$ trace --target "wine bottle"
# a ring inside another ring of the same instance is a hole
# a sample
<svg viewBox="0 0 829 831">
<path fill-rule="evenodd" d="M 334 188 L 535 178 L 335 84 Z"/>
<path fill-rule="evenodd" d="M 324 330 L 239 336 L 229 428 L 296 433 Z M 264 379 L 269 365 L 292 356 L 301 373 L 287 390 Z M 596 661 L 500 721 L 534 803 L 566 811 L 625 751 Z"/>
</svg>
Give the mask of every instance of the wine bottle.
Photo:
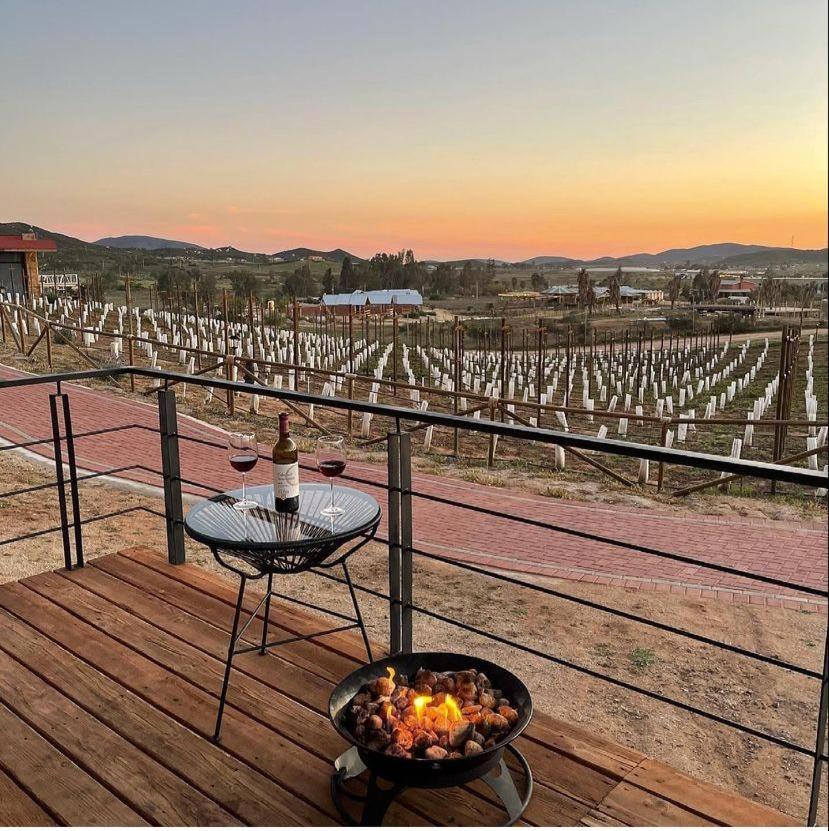
<svg viewBox="0 0 829 831">
<path fill-rule="evenodd" d="M 290 437 L 289 426 L 289 415 L 286 411 L 279 414 L 279 439 L 273 448 L 274 501 L 277 512 L 294 513 L 299 509 L 299 471 L 297 446 Z"/>
</svg>

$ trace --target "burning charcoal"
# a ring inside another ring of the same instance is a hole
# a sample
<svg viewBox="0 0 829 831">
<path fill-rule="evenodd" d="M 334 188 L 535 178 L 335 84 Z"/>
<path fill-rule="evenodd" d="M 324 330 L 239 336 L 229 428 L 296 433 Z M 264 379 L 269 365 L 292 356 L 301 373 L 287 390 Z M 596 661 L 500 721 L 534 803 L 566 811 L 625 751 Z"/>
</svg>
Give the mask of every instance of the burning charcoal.
<svg viewBox="0 0 829 831">
<path fill-rule="evenodd" d="M 393 680 L 386 676 L 380 676 L 373 681 L 370 688 L 373 694 L 379 696 L 390 696 L 394 690 L 395 684 Z"/>
<path fill-rule="evenodd" d="M 448 755 L 449 760 L 450 759 L 456 759 L 463 758 L 463 754 L 457 751 L 451 751 Z"/>
<path fill-rule="evenodd" d="M 464 756 L 472 756 L 477 754 L 483 752 L 483 747 L 477 742 L 473 740 L 468 740 L 464 745 L 463 752 Z"/>
<path fill-rule="evenodd" d="M 391 695 L 391 700 L 395 705 L 399 709 L 405 708 L 406 704 L 408 701 L 408 688 L 398 686 Z"/>
<path fill-rule="evenodd" d="M 472 737 L 472 741 L 476 742 L 481 745 L 485 743 L 486 739 L 481 733 L 476 731 Z"/>
<path fill-rule="evenodd" d="M 371 695 L 366 692 L 362 693 L 358 693 L 352 700 L 351 704 L 357 707 L 361 707 L 367 704 L 371 701 Z"/>
<path fill-rule="evenodd" d="M 437 746 L 432 746 L 427 748 L 424 754 L 425 758 L 434 761 L 441 760 L 447 757 L 449 753 L 444 748 Z"/>
<path fill-rule="evenodd" d="M 385 750 L 385 754 L 399 758 L 411 758 L 411 753 L 400 745 L 392 742 Z"/>
<path fill-rule="evenodd" d="M 417 682 L 415 686 L 415 691 L 418 696 L 432 696 L 433 690 L 431 686 L 418 682 Z"/>
<path fill-rule="evenodd" d="M 475 680 L 476 685 L 481 689 L 489 689 L 492 685 L 490 681 L 487 676 L 483 673 L 479 673 Z"/>
<path fill-rule="evenodd" d="M 431 735 L 425 731 L 419 731 L 413 735 L 412 751 L 416 753 L 423 754 L 434 743 Z"/>
<path fill-rule="evenodd" d="M 462 714 L 465 716 L 481 712 L 482 706 L 479 704 L 475 704 L 473 705 L 467 705 L 462 708 Z"/>
<path fill-rule="evenodd" d="M 505 732 L 509 727 L 509 723 L 506 718 L 498 713 L 491 713 L 484 717 L 484 725 L 487 726 L 490 732 Z"/>
<path fill-rule="evenodd" d="M 505 706 L 507 707 L 511 706 L 511 703 L 509 699 L 504 697 L 499 697 L 497 701 L 499 707 Z"/>
<path fill-rule="evenodd" d="M 405 728 L 401 727 L 397 727 L 392 731 L 391 738 L 392 743 L 396 744 L 405 750 L 409 750 L 412 746 L 414 738 L 412 732 Z"/>
<path fill-rule="evenodd" d="M 466 681 L 458 685 L 456 693 L 462 700 L 470 700 L 474 703 L 478 698 L 478 691 L 473 681 Z"/>
<path fill-rule="evenodd" d="M 488 738 L 485 742 L 483 746 L 485 749 L 489 749 L 495 746 L 496 742 L 496 739 L 492 738 Z"/>
<path fill-rule="evenodd" d="M 380 710 L 380 706 L 377 702 L 373 701 L 364 706 L 365 708 L 370 715 L 378 714 Z"/>
<path fill-rule="evenodd" d="M 353 731 L 353 735 L 356 741 L 360 743 L 364 742 L 366 738 L 366 730 L 364 725 L 357 725 Z"/>
<path fill-rule="evenodd" d="M 474 670 L 466 670 L 455 673 L 455 681 L 457 685 L 465 683 L 474 683 L 478 673 Z"/>
<path fill-rule="evenodd" d="M 456 688 L 454 677 L 452 675 L 439 677 L 433 688 L 434 693 L 454 693 Z"/>
<path fill-rule="evenodd" d="M 407 676 L 402 674 L 396 676 L 398 686 L 403 687 L 409 687 L 409 682 Z"/>
<path fill-rule="evenodd" d="M 498 714 L 504 718 L 505 718 L 509 725 L 512 726 L 519 720 L 519 714 L 515 709 L 509 706 L 500 706 L 498 709 Z"/>
<path fill-rule="evenodd" d="M 366 723 L 366 726 L 369 730 L 378 731 L 382 730 L 383 726 L 383 719 L 379 715 L 375 714 L 369 717 Z"/>
<path fill-rule="evenodd" d="M 439 715 L 435 721 L 433 726 L 436 733 L 441 734 L 448 733 L 452 723 L 449 718 L 443 715 Z"/>
<path fill-rule="evenodd" d="M 416 685 L 425 685 L 432 689 L 438 680 L 435 673 L 421 668 L 416 675 Z"/>
<path fill-rule="evenodd" d="M 479 702 L 481 707 L 485 708 L 494 709 L 496 705 L 496 701 L 493 695 L 489 692 L 481 692 L 479 696 Z"/>
<path fill-rule="evenodd" d="M 358 725 L 364 723 L 369 717 L 368 711 L 363 707 L 354 706 L 349 709 L 349 720 L 353 723 Z"/>
<path fill-rule="evenodd" d="M 461 721 L 454 724 L 450 727 L 449 734 L 449 743 L 454 748 L 459 748 L 463 746 L 466 741 L 470 739 L 475 731 L 475 727 L 470 721 Z"/>
</svg>

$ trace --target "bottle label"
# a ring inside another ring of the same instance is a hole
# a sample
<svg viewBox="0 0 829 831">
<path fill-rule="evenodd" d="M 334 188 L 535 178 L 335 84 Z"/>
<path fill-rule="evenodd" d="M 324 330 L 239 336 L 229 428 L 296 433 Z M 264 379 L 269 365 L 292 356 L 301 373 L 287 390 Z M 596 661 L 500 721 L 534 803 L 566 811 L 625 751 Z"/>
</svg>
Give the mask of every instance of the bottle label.
<svg viewBox="0 0 829 831">
<path fill-rule="evenodd" d="M 294 462 L 287 464 L 274 463 L 274 494 L 276 499 L 281 500 L 291 499 L 299 496 L 299 469 L 298 462 Z"/>
</svg>

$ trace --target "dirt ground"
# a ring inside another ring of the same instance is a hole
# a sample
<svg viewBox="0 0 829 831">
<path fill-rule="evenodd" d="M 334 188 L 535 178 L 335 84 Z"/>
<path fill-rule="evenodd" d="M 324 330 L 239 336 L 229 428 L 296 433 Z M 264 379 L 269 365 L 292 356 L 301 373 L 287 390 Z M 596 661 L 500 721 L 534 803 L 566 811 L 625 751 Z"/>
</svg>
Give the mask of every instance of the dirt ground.
<svg viewBox="0 0 829 831">
<path fill-rule="evenodd" d="M 568 601 L 418 558 L 416 562 L 414 604 L 492 632 L 508 640 L 663 694 L 809 747 L 814 746 L 818 682 Z M 673 765 L 687 773 L 731 789 L 803 819 L 807 805 L 811 760 L 622 688 L 415 613 L 416 648 L 448 648 L 484 655 L 514 669 L 530 687 L 539 710 L 571 721 Z M 826 627 L 826 611 L 797 611 L 692 599 L 673 595 L 550 580 L 539 584 L 702 634 L 820 671 Z M 0 540 L 55 525 L 57 503 L 54 488 L 6 499 L 4 492 L 48 481 L 53 474 L 51 467 L 5 451 L 0 453 Z M 165 533 L 162 519 L 137 509 L 131 513 L 83 526 L 88 559 L 140 543 L 165 549 Z M 62 566 L 61 535 L 54 533 L 0 547 L 0 583 Z M 123 508 L 164 508 L 159 493 L 132 490 L 98 481 L 81 484 L 82 517 L 89 518 Z M 287 579 L 280 590 L 332 608 L 346 610 L 341 586 L 311 575 Z M 386 591 L 386 551 L 376 544 L 350 561 L 356 581 L 377 591 Z M 363 608 L 373 638 L 387 642 L 388 620 L 384 602 L 364 594 Z M 218 570 L 206 550 L 187 541 L 187 559 L 209 569 Z M 823 825 L 827 818 L 825 801 L 822 807 Z"/>
</svg>

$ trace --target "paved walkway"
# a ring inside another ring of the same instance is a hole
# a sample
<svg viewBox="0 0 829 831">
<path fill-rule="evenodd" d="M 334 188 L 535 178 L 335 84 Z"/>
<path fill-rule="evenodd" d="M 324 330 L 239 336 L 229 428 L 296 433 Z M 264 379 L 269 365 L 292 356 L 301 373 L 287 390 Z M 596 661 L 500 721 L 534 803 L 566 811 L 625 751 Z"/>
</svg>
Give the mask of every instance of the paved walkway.
<svg viewBox="0 0 829 831">
<path fill-rule="evenodd" d="M 414 491 L 453 499 L 467 506 L 477 506 L 691 557 L 821 589 L 827 586 L 826 527 L 797 528 L 780 522 L 723 519 L 553 499 L 416 472 L 413 476 Z M 414 498 L 414 540 L 417 548 L 490 568 L 600 584 L 646 588 L 697 597 L 716 597 L 737 602 L 798 606 L 795 591 L 637 552 L 622 546 L 593 541 L 418 498 Z M 86 470 L 97 471 L 139 463 L 159 471 L 161 466 L 158 436 L 142 427 L 158 428 L 156 405 L 117 393 L 64 384 L 70 399 L 75 434 L 106 427 L 136 425 L 128 430 L 75 440 L 78 465 Z M 15 442 L 51 436 L 47 386 L 31 386 L 0 391 L 0 439 Z M 225 451 L 182 440 L 180 444 L 182 477 L 223 489 L 238 486 L 238 476 L 228 467 Z M 360 485 L 383 502 L 386 473 L 384 467 L 351 462 L 347 473 L 375 482 L 377 486 Z M 179 434 L 223 443 L 224 433 L 216 427 L 179 415 Z M 158 486 L 158 475 L 136 470 L 123 473 L 122 478 Z M 251 484 L 270 481 L 270 466 L 261 463 L 250 476 Z M 46 458 L 52 458 L 50 442 L 30 449 Z M 0 380 L 20 376 L 17 371 L 0 366 Z M 302 472 L 305 480 L 319 480 L 315 472 Z M 199 494 L 198 487 L 184 486 L 188 494 Z"/>
</svg>

